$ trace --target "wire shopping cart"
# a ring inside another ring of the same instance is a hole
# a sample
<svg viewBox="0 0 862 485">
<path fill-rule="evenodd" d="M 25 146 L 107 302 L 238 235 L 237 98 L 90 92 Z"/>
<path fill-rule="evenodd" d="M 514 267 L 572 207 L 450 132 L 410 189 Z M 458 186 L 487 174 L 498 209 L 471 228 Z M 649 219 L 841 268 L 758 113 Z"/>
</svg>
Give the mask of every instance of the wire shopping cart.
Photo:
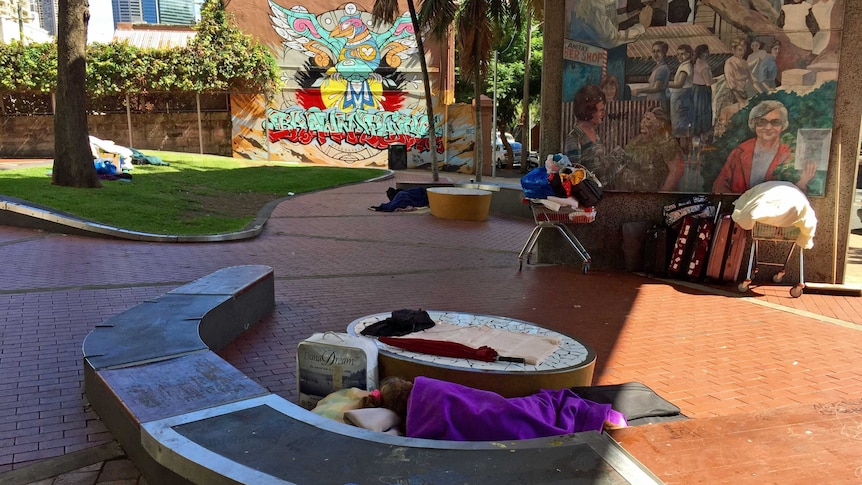
<svg viewBox="0 0 862 485">
<path fill-rule="evenodd" d="M 752 273 L 756 274 L 759 266 L 773 266 L 782 268 L 772 278 L 773 283 L 780 283 L 784 277 L 794 249 L 799 248 L 799 282 L 790 289 L 790 294 L 794 299 L 801 296 L 805 287 L 803 276 L 803 250 L 795 242 L 800 233 L 800 229 L 792 226 L 782 227 L 755 222 L 752 232 L 752 242 L 747 273 L 744 281 L 738 285 L 738 291 L 747 293 L 752 281 Z M 759 260 L 759 242 L 767 241 L 791 244 L 784 262 L 765 262 Z"/>
<path fill-rule="evenodd" d="M 524 199 L 525 203 L 529 204 L 536 224 L 518 256 L 519 264 L 519 271 L 521 271 L 525 257 L 528 264 L 540 234 L 545 229 L 550 228 L 559 231 L 582 260 L 582 268 L 584 275 L 589 271 L 591 260 L 590 254 L 569 227 L 575 224 L 584 224 L 591 223 L 595 220 L 596 214 L 595 208 L 575 208 L 563 206 L 557 210 L 553 210 L 542 203 L 528 199 Z"/>
</svg>

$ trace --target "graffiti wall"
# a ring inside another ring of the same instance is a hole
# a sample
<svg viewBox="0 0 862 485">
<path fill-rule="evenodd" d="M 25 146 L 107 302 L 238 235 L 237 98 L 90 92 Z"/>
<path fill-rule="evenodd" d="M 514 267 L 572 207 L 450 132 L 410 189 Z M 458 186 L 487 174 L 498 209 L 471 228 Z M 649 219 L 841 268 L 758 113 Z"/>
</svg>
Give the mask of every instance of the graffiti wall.
<svg viewBox="0 0 862 485">
<path fill-rule="evenodd" d="M 388 166 L 388 146 L 395 143 L 407 145 L 409 168 L 430 164 L 432 149 L 442 170 L 472 171 L 472 150 L 461 154 L 459 135 L 470 135 L 467 127 L 472 126 L 472 112 L 445 103 L 441 71 L 448 69 L 445 56 L 425 56 L 431 72 L 435 122 L 435 141 L 429 144 L 425 93 L 416 39 L 407 9 L 391 24 L 375 25 L 369 11 L 358 3 L 328 4 L 323 2 L 262 1 L 250 0 L 241 8 L 231 3 L 241 29 L 258 37 L 273 50 L 285 88 L 268 101 L 259 96 L 236 96 L 232 104 L 234 123 L 234 156 L 318 163 L 341 166 Z M 258 13 L 253 16 L 241 15 L 254 2 Z M 428 39 L 426 46 L 436 44 Z"/>
<path fill-rule="evenodd" d="M 810 196 L 824 196 L 833 121 L 844 0 L 567 0 L 564 47 L 562 151 L 595 171 L 608 190 L 646 192 L 742 193 L 755 184 L 776 179 L 794 183 Z"/>
</svg>

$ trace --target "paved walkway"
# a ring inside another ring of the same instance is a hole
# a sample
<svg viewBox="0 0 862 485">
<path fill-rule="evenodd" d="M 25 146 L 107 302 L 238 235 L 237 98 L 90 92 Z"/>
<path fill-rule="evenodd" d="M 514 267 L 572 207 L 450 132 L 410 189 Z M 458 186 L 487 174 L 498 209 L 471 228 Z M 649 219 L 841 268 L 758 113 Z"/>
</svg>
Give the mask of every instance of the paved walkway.
<svg viewBox="0 0 862 485">
<path fill-rule="evenodd" d="M 534 225 L 530 220 L 493 216 L 485 223 L 440 220 L 426 213 L 376 213 L 366 208 L 386 201 L 386 191 L 396 180 L 386 180 L 295 197 L 277 206 L 262 235 L 254 240 L 222 243 L 159 244 L 61 235 L 0 226 L 0 426 L 0 483 L 131 483 L 142 482 L 82 395 L 81 341 L 95 325 L 135 305 L 228 265 L 265 264 L 275 268 L 276 311 L 220 353 L 224 358 L 271 391 L 296 402 L 296 344 L 316 331 L 341 331 L 358 316 L 401 308 L 443 309 L 515 317 L 566 333 L 592 344 L 598 355 L 595 384 L 642 381 L 679 406 L 692 421 L 626 429 L 614 435 L 631 453 L 667 483 L 809 483 L 826 475 L 829 483 L 859 483 L 862 472 L 862 298 L 807 294 L 792 300 L 786 287 L 760 286 L 744 297 L 732 287 L 710 288 L 597 269 L 583 276 L 579 267 L 531 265 L 518 272 L 517 254 Z M 396 172 L 397 180 L 427 179 L 427 173 Z"/>
</svg>

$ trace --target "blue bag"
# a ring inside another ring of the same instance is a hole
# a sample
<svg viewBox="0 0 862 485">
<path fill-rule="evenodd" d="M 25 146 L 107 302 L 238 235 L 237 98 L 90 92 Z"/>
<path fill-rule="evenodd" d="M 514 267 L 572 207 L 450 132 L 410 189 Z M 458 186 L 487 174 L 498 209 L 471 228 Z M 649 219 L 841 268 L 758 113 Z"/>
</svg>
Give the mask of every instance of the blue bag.
<svg viewBox="0 0 862 485">
<path fill-rule="evenodd" d="M 105 159 L 95 159 L 94 164 L 97 174 L 104 175 L 116 175 L 118 171 L 116 166 L 112 162 Z"/>
<path fill-rule="evenodd" d="M 543 199 L 554 194 L 553 190 L 550 185 L 548 179 L 547 167 L 541 166 L 534 169 L 525 175 L 520 180 L 522 189 L 526 198 L 531 199 Z"/>
</svg>

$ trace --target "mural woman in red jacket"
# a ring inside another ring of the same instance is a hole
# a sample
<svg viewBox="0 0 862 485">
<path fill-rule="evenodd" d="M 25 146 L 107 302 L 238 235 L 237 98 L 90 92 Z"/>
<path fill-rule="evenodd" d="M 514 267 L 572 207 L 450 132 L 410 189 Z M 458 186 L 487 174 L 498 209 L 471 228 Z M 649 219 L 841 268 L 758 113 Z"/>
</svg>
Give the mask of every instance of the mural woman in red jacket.
<svg viewBox="0 0 862 485">
<path fill-rule="evenodd" d="M 713 185 L 712 193 L 743 193 L 753 186 L 766 181 L 775 180 L 775 169 L 784 164 L 792 163 L 790 146 L 781 142 L 781 135 L 788 125 L 788 111 L 781 102 L 774 100 L 767 100 L 758 104 L 750 111 L 748 124 L 756 136 L 741 143 L 732 150 Z M 806 165 L 797 184 L 804 191 L 807 184 L 813 177 L 815 165 Z"/>
</svg>

